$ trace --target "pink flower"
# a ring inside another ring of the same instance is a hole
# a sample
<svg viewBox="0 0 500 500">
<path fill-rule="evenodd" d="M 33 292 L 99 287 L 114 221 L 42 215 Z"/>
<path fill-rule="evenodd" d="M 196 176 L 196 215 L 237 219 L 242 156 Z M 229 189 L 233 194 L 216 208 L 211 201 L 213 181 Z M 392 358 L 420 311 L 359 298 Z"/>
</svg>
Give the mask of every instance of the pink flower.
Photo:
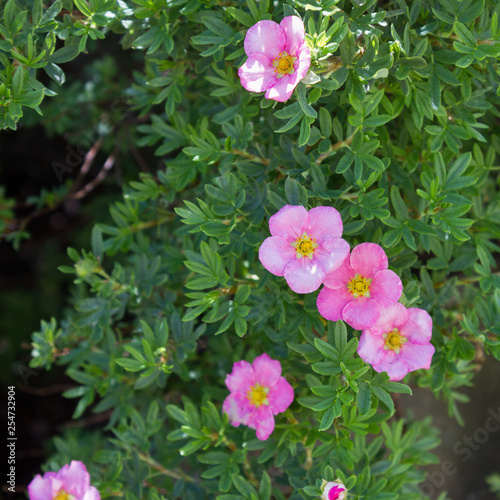
<svg viewBox="0 0 500 500">
<path fill-rule="evenodd" d="M 380 316 L 376 324 L 362 332 L 358 348 L 358 353 L 365 362 L 370 363 L 377 372 L 387 372 L 391 381 L 399 381 L 409 372 L 419 369 L 429 369 L 435 348 L 430 342 L 432 334 L 432 319 L 425 310 L 414 308 L 407 309 L 401 303 L 397 303 L 381 311 Z"/>
<path fill-rule="evenodd" d="M 267 20 L 259 21 L 247 31 L 244 42 L 244 48 L 248 58 L 238 72 L 243 87 L 252 92 L 261 92 L 266 91 L 265 98 L 283 102 L 287 101 L 291 96 L 295 88 L 308 72 L 311 58 L 310 51 L 305 42 L 304 24 L 298 16 L 289 16 L 284 18 L 279 25 L 273 21 Z"/>
<path fill-rule="evenodd" d="M 252 365 L 246 361 L 241 361 L 234 363 L 232 373 L 227 376 L 225 382 L 231 393 L 225 400 L 223 404 L 223 411 L 228 415 L 230 423 L 237 428 L 241 423 L 255 430 L 258 440 L 266 440 L 274 430 L 274 416 L 286 410 L 290 405 L 294 398 L 293 388 L 281 374 L 281 366 L 279 361 L 272 359 L 265 353 L 255 358 Z"/>
<path fill-rule="evenodd" d="M 324 280 L 324 287 L 319 294 L 317 304 L 320 314 L 327 319 L 334 321 L 342 319 L 356 329 L 364 329 L 372 327 L 378 319 L 382 308 L 391 306 L 398 301 L 402 292 L 402 283 L 399 277 L 392 271 L 388 270 L 388 260 L 384 251 L 379 245 L 372 243 L 362 243 L 353 249 L 349 258 L 345 259 L 340 267 L 332 271 L 328 272 Z"/>
<path fill-rule="evenodd" d="M 28 486 L 29 500 L 100 500 L 100 495 L 97 489 L 90 485 L 90 477 L 84 464 L 79 461 L 72 461 L 70 465 L 64 465 L 57 473 L 53 472 L 48 472 L 44 474 L 43 479 L 39 474 L 34 478 Z"/>
<path fill-rule="evenodd" d="M 347 491 L 344 485 L 341 481 L 337 480 L 338 481 L 333 481 L 329 482 L 323 481 L 322 490 L 322 500 L 344 500 L 346 496 Z"/>
<path fill-rule="evenodd" d="M 317 290 L 328 272 L 338 268 L 349 253 L 349 244 L 341 238 L 343 226 L 339 212 L 331 207 L 315 207 L 308 212 L 303 206 L 286 205 L 270 218 L 269 225 L 271 236 L 264 241 L 259 250 L 259 258 L 264 267 L 273 274 L 279 276 L 284 276 L 291 289 L 298 293 L 309 293 Z"/>
</svg>

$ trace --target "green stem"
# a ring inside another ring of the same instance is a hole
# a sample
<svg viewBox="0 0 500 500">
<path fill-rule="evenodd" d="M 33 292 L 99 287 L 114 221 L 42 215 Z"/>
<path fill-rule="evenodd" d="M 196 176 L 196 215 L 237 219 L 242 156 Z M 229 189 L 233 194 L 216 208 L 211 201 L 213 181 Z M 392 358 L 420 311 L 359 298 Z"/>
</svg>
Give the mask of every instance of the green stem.
<svg viewBox="0 0 500 500">
<path fill-rule="evenodd" d="M 354 133 L 343 141 L 340 141 L 332 145 L 328 151 L 320 155 L 316 161 L 316 164 L 319 165 L 321 164 L 323 160 L 327 158 L 343 147 L 349 146 L 352 142 L 354 136 L 357 131 L 357 128 Z"/>
<path fill-rule="evenodd" d="M 150 457 L 142 453 L 138 453 L 139 458 L 145 463 L 154 469 L 163 474 L 167 476 L 171 477 L 175 479 L 183 479 L 190 482 L 194 482 L 194 479 L 184 473 L 180 471 L 179 472 L 173 471 L 167 469 Z"/>
</svg>

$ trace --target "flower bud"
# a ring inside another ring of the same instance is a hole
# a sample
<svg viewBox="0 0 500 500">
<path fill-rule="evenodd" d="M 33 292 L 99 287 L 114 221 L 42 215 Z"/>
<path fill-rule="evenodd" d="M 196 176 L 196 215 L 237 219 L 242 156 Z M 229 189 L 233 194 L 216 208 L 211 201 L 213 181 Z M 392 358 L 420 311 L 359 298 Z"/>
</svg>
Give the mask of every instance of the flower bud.
<svg viewBox="0 0 500 500">
<path fill-rule="evenodd" d="M 346 497 L 347 491 L 343 483 L 338 479 L 334 481 L 326 482 L 324 479 L 321 487 L 322 491 L 322 500 L 344 500 Z"/>
</svg>

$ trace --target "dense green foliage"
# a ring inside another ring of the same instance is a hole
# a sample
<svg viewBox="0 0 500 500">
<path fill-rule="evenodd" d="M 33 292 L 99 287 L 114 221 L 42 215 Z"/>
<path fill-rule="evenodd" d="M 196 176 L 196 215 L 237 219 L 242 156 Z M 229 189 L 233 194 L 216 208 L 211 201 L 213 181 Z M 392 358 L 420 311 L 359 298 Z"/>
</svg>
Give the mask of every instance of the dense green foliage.
<svg viewBox="0 0 500 500">
<path fill-rule="evenodd" d="M 345 239 L 352 245 L 367 241 L 382 244 L 404 285 L 403 304 L 425 309 L 433 316 L 435 353 L 431 370 L 413 373 L 405 382 L 427 388 L 448 402 L 450 415 L 460 419 L 456 404 L 465 400 L 458 388 L 471 383 L 477 351 L 500 359 L 500 279 L 494 254 L 500 250 L 500 153 L 499 102 L 500 6 L 485 0 L 347 1 L 338 0 L 270 2 L 266 0 L 61 0 L 50 3 L 8 0 L 0 27 L 0 115 L 3 127 L 15 129 L 18 119 L 43 123 L 49 133 L 65 133 L 82 157 L 75 165 L 54 164 L 54 174 L 66 182 L 97 138 L 112 155 L 153 147 L 163 166 L 158 171 L 142 173 L 124 187 L 123 199 L 110 207 L 111 222 L 95 224 L 88 250 L 68 250 L 74 265 L 59 268 L 75 275 L 74 309 L 58 320 L 44 321 L 33 337 L 33 368 L 62 364 L 78 386 L 64 396 L 79 399 L 74 419 L 88 411 L 109 413 L 106 434 L 69 436 L 55 441 L 58 451 L 49 464 L 52 470 L 72 459 L 85 460 L 102 497 L 149 498 L 288 498 L 317 497 L 322 479 L 343 478 L 352 498 L 381 500 L 421 498 L 422 466 L 436 461 L 430 450 L 439 442 L 429 419 L 413 422 L 395 409 L 392 393 L 411 393 L 410 387 L 375 372 L 356 355 L 359 332 L 325 320 L 317 313 L 316 293 L 300 296 L 261 266 L 256 251 L 269 233 L 267 219 L 285 204 L 337 207 L 343 218 Z M 283 105 L 246 92 L 240 85 L 236 70 L 244 61 L 243 41 L 247 28 L 262 19 L 280 20 L 287 15 L 299 15 L 305 22 L 317 83 L 299 85 L 290 101 Z M 279 360 L 297 398 L 288 411 L 278 417 L 276 429 L 267 442 L 256 441 L 254 430 L 229 426 L 220 406 L 228 393 L 223 381 L 235 361 L 252 358 L 264 352 Z M 112 56 L 92 63 L 92 79 L 65 86 L 64 64 L 110 33 L 118 33 L 131 67 L 114 70 Z M 55 206 L 74 195 L 76 179 L 34 199 L 38 208 Z M 6 221 L 0 230 L 17 244 L 28 235 L 23 226 L 12 229 Z M 1 198 L 4 219 L 13 218 L 12 200 Z M 45 113 L 43 118 L 23 117 L 23 106 Z"/>
</svg>

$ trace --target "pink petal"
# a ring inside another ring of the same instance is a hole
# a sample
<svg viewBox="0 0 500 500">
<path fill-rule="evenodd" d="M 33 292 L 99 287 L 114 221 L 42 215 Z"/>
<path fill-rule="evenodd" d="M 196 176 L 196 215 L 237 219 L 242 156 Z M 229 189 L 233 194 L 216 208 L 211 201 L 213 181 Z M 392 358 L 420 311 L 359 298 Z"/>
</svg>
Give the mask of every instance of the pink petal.
<svg viewBox="0 0 500 500">
<path fill-rule="evenodd" d="M 376 335 L 370 334 L 369 330 L 363 331 L 359 341 L 357 351 L 360 357 L 366 362 L 373 365 L 379 363 L 386 352 L 384 348 L 385 341 L 382 335 Z"/>
<path fill-rule="evenodd" d="M 82 499 L 83 500 L 100 500 L 100 496 L 99 492 L 95 487 L 91 486 L 86 492 Z"/>
<path fill-rule="evenodd" d="M 366 278 L 372 278 L 376 272 L 388 268 L 388 259 L 383 249 L 379 245 L 372 243 L 363 243 L 356 246 L 352 251 L 350 259 L 350 263 L 353 269 L 360 275 Z"/>
<path fill-rule="evenodd" d="M 271 386 L 267 397 L 270 407 L 274 415 L 284 412 L 291 404 L 294 398 L 294 392 L 292 387 L 284 377 L 281 377 L 275 385 Z"/>
<path fill-rule="evenodd" d="M 325 271 L 319 262 L 315 259 L 311 260 L 305 257 L 300 258 L 290 262 L 284 269 L 284 276 L 288 284 L 293 291 L 297 293 L 311 293 L 318 289 L 321 285 L 325 276 Z"/>
<path fill-rule="evenodd" d="M 345 496 L 345 486 L 341 483 L 336 481 L 334 482 L 329 482 L 325 485 L 323 490 L 322 499 L 333 500 L 342 500 Z"/>
<path fill-rule="evenodd" d="M 328 500 L 339 500 L 342 498 L 344 498 L 344 494 L 345 488 L 342 487 L 338 485 L 336 485 L 331 488 L 330 489 L 328 493 Z"/>
<path fill-rule="evenodd" d="M 356 329 L 362 330 L 371 328 L 375 324 L 379 317 L 380 313 L 380 306 L 375 300 L 365 297 L 358 297 L 347 304 L 344 308 L 342 314 L 342 319 L 345 321 L 351 326 Z"/>
<path fill-rule="evenodd" d="M 251 415 L 254 411 L 254 407 L 250 403 L 247 397 L 247 395 L 241 392 L 233 392 L 225 400 L 222 408 L 223 412 L 227 414 L 231 425 L 237 427 L 241 424 L 247 425 Z"/>
<path fill-rule="evenodd" d="M 348 256 L 350 248 L 348 243 L 341 238 L 333 238 L 331 239 L 323 240 L 314 253 L 314 260 L 317 260 L 322 266 L 326 273 L 333 271 L 341 266 Z"/>
<path fill-rule="evenodd" d="M 275 59 L 284 49 L 286 42 L 286 36 L 284 31 L 278 24 L 273 21 L 268 20 L 264 20 L 258 22 L 250 28 L 248 30 L 245 37 L 244 44 L 245 54 L 250 55 L 256 52 L 266 55 L 271 59 Z"/>
<path fill-rule="evenodd" d="M 47 478 L 43 478 L 39 475 L 36 475 L 34 479 L 30 483 L 28 486 L 29 500 L 52 500 L 53 497 L 52 492 L 52 484 L 51 479 Z"/>
<path fill-rule="evenodd" d="M 226 376 L 225 383 L 229 390 L 232 392 L 240 391 L 246 393 L 255 382 L 255 378 L 254 371 L 251 364 L 249 362 L 242 360 L 234 363 L 232 372 Z"/>
<path fill-rule="evenodd" d="M 372 367 L 379 373 L 383 372 L 387 372 L 389 376 L 391 381 L 398 381 L 404 378 L 410 370 L 407 363 L 401 353 L 397 355 L 395 351 L 387 350 L 385 355 L 380 362 Z"/>
<path fill-rule="evenodd" d="M 290 99 L 297 84 L 291 81 L 291 75 L 286 74 L 281 78 L 277 79 L 275 85 L 267 90 L 265 94 L 265 98 L 274 100 L 280 102 L 285 102 Z"/>
<path fill-rule="evenodd" d="M 58 474 L 60 479 L 64 482 L 63 488 L 69 493 L 79 498 L 83 496 L 85 492 L 90 486 L 90 477 L 84 464 L 80 461 L 72 461 L 67 469 L 64 468 L 60 470 Z"/>
<path fill-rule="evenodd" d="M 390 270 L 385 269 L 376 273 L 370 286 L 370 298 L 375 299 L 381 307 L 387 307 L 397 302 L 401 296 L 403 290 L 403 286 L 401 280 L 397 274 Z"/>
<path fill-rule="evenodd" d="M 269 406 L 263 405 L 256 409 L 249 420 L 248 425 L 251 428 L 256 429 L 256 434 L 258 439 L 262 441 L 267 440 L 271 433 L 273 432 L 275 424 L 273 415 L 271 410 Z"/>
<path fill-rule="evenodd" d="M 350 264 L 350 258 L 346 258 L 342 263 L 337 269 L 332 270 L 326 274 L 324 281 L 325 286 L 332 289 L 347 289 L 347 285 L 351 279 L 355 277 L 356 272 L 352 268 Z"/>
<path fill-rule="evenodd" d="M 323 287 L 318 296 L 317 303 L 318 310 L 323 317 L 332 321 L 337 321 L 341 319 L 343 310 L 346 305 L 353 300 L 351 295 L 347 288 L 335 289 L 331 289 L 325 286 Z"/>
<path fill-rule="evenodd" d="M 343 226 L 340 214 L 334 207 L 324 207 L 322 206 L 311 209 L 308 213 L 309 219 L 309 227 L 307 231 L 309 234 L 319 242 L 324 239 L 340 238 L 342 234 Z"/>
<path fill-rule="evenodd" d="M 280 25 L 284 31 L 286 37 L 286 41 L 285 50 L 290 55 L 294 56 L 305 42 L 305 33 L 304 24 L 300 18 L 296 16 L 287 16 L 281 21 Z"/>
<path fill-rule="evenodd" d="M 269 224 L 269 228 L 272 236 L 280 236 L 293 240 L 303 235 L 307 228 L 309 221 L 307 211 L 303 206 L 285 205 L 277 213 L 270 217 Z"/>
<path fill-rule="evenodd" d="M 427 311 L 417 308 L 411 308 L 407 310 L 408 312 L 408 320 L 401 328 L 401 332 L 413 343 L 422 345 L 427 343 L 431 340 L 432 334 L 432 319 Z"/>
<path fill-rule="evenodd" d="M 265 98 L 275 100 L 279 102 L 285 102 L 290 98 L 294 90 L 298 84 L 306 75 L 309 70 L 311 57 L 309 47 L 304 46 L 294 64 L 294 68 L 295 72 L 291 75 L 287 74 L 280 78 L 277 78 L 275 85 L 266 91 Z"/>
<path fill-rule="evenodd" d="M 432 344 L 428 343 L 421 345 L 413 344 L 410 340 L 404 344 L 400 353 L 404 358 L 408 366 L 410 372 L 419 369 L 429 369 L 430 367 L 435 349 Z"/>
<path fill-rule="evenodd" d="M 405 324 L 408 318 L 408 310 L 400 303 L 397 302 L 390 306 L 381 309 L 379 318 L 376 324 L 368 330 L 366 330 L 369 334 L 382 336 L 396 328 L 400 329 L 401 325 Z"/>
<path fill-rule="evenodd" d="M 283 276 L 285 266 L 291 261 L 296 258 L 296 249 L 286 240 L 280 236 L 273 236 L 266 239 L 260 247 L 259 250 L 259 259 L 262 264 L 268 271 L 277 276 Z"/>
<path fill-rule="evenodd" d="M 265 55 L 258 53 L 253 53 L 239 69 L 238 74 L 241 80 L 241 84 L 246 90 L 254 92 L 262 92 L 268 89 L 274 85 L 276 81 L 276 76 L 275 69 L 272 65 L 272 61 Z"/>
<path fill-rule="evenodd" d="M 253 362 L 253 370 L 255 374 L 255 382 L 264 387 L 270 388 L 277 383 L 281 376 L 281 365 L 279 361 L 272 359 L 265 353 L 255 358 Z"/>
<path fill-rule="evenodd" d="M 52 485 L 52 495 L 55 496 L 61 489 L 66 488 L 66 483 L 60 479 L 54 478 L 51 479 Z M 52 473 L 47 473 L 43 476 L 45 477 L 49 474 L 51 474 Z M 65 467 L 69 467 L 67 464 Z"/>
</svg>

